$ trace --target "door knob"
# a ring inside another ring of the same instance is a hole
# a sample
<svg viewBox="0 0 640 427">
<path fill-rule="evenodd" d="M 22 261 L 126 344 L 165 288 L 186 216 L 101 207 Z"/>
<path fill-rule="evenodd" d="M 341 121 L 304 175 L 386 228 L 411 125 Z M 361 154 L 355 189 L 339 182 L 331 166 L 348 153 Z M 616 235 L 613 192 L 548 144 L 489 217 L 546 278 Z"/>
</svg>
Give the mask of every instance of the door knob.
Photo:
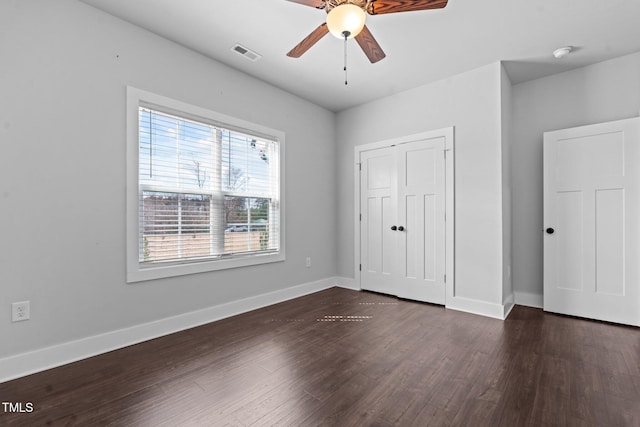
<svg viewBox="0 0 640 427">
<path fill-rule="evenodd" d="M 391 225 L 391 230 L 393 231 L 397 230 L 397 228 L 394 224 L 392 227 Z"/>
<path fill-rule="evenodd" d="M 399 226 L 398 229 L 398 231 L 404 231 L 404 227 L 403 226 Z"/>
<path fill-rule="evenodd" d="M 553 234 L 555 230 L 552 228 L 547 228 L 546 231 L 547 234 Z"/>
</svg>

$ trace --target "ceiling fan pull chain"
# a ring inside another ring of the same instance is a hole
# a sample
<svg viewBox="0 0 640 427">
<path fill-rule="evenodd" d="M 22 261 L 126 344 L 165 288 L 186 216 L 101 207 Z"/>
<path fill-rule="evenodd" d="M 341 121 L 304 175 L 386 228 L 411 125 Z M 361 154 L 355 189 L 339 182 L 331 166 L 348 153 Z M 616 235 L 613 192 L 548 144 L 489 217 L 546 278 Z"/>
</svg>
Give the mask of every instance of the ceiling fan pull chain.
<svg viewBox="0 0 640 427">
<path fill-rule="evenodd" d="M 347 38 L 349 34 L 346 30 L 343 34 L 344 34 L 344 65 L 345 81 L 345 85 L 347 85 L 348 84 L 347 79 Z"/>
</svg>

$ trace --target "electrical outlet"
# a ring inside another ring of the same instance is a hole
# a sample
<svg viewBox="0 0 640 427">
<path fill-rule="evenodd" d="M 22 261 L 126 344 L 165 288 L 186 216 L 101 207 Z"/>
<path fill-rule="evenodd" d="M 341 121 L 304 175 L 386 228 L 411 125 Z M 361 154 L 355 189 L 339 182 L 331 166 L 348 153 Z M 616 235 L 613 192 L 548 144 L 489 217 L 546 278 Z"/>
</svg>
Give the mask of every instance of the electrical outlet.
<svg viewBox="0 0 640 427">
<path fill-rule="evenodd" d="M 307 257 L 306 260 L 306 267 L 309 268 L 311 267 L 311 257 Z"/>
<path fill-rule="evenodd" d="M 21 302 L 16 302 L 12 303 L 12 322 L 16 322 L 20 321 L 29 320 L 30 318 L 30 301 L 23 301 Z"/>
</svg>

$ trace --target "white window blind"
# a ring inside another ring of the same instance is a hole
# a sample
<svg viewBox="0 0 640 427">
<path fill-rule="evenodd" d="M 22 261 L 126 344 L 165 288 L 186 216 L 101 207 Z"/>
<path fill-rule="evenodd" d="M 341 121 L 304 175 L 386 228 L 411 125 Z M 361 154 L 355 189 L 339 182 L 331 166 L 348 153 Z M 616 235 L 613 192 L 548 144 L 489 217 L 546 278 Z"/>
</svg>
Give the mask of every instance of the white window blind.
<svg viewBox="0 0 640 427">
<path fill-rule="evenodd" d="M 279 145 L 277 140 L 190 117 L 184 117 L 141 105 L 138 112 L 139 232 L 138 262 L 142 265 L 155 265 L 161 263 L 185 263 L 273 253 L 279 251 L 280 231 Z"/>
</svg>

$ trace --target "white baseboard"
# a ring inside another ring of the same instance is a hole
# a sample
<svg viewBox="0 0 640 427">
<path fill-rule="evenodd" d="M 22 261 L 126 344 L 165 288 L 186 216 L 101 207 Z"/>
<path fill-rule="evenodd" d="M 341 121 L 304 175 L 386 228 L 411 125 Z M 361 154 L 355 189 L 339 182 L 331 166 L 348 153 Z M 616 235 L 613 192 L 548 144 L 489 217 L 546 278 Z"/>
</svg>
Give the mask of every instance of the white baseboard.
<svg viewBox="0 0 640 427">
<path fill-rule="evenodd" d="M 503 305 L 503 315 L 502 319 L 505 320 L 506 320 L 512 310 L 515 306 L 516 305 L 512 302 L 508 302 Z"/>
<path fill-rule="evenodd" d="M 519 305 L 537 308 L 543 308 L 543 294 L 535 294 L 524 292 L 514 292 L 515 296 L 515 304 Z"/>
<path fill-rule="evenodd" d="M 447 301 L 446 308 L 499 319 L 503 320 L 507 318 L 514 306 L 514 296 L 510 295 L 506 300 L 504 304 L 494 304 L 483 301 L 458 297 L 454 297 L 452 302 Z M 359 291 L 362 290 L 355 279 L 343 277 L 334 277 L 335 286 L 347 289 Z"/>
<path fill-rule="evenodd" d="M 334 277 L 335 285 L 338 287 L 359 291 L 361 290 L 361 288 L 354 278 L 338 277 Z"/>
<path fill-rule="evenodd" d="M 512 310 L 515 306 L 515 297 L 512 291 L 504 300 L 503 303 L 503 315 L 502 319 L 506 319 Z"/>
<path fill-rule="evenodd" d="M 336 286 L 337 278 L 329 278 L 251 297 L 138 325 L 48 347 L 0 359 L 0 383 L 56 367 L 152 339 L 212 322 L 260 308 L 316 292 Z"/>
<path fill-rule="evenodd" d="M 496 304 L 483 301 L 459 297 L 454 297 L 452 298 L 448 298 L 446 304 L 446 309 L 451 309 L 503 320 L 507 317 L 513 307 L 513 303 L 501 304 Z"/>
</svg>

